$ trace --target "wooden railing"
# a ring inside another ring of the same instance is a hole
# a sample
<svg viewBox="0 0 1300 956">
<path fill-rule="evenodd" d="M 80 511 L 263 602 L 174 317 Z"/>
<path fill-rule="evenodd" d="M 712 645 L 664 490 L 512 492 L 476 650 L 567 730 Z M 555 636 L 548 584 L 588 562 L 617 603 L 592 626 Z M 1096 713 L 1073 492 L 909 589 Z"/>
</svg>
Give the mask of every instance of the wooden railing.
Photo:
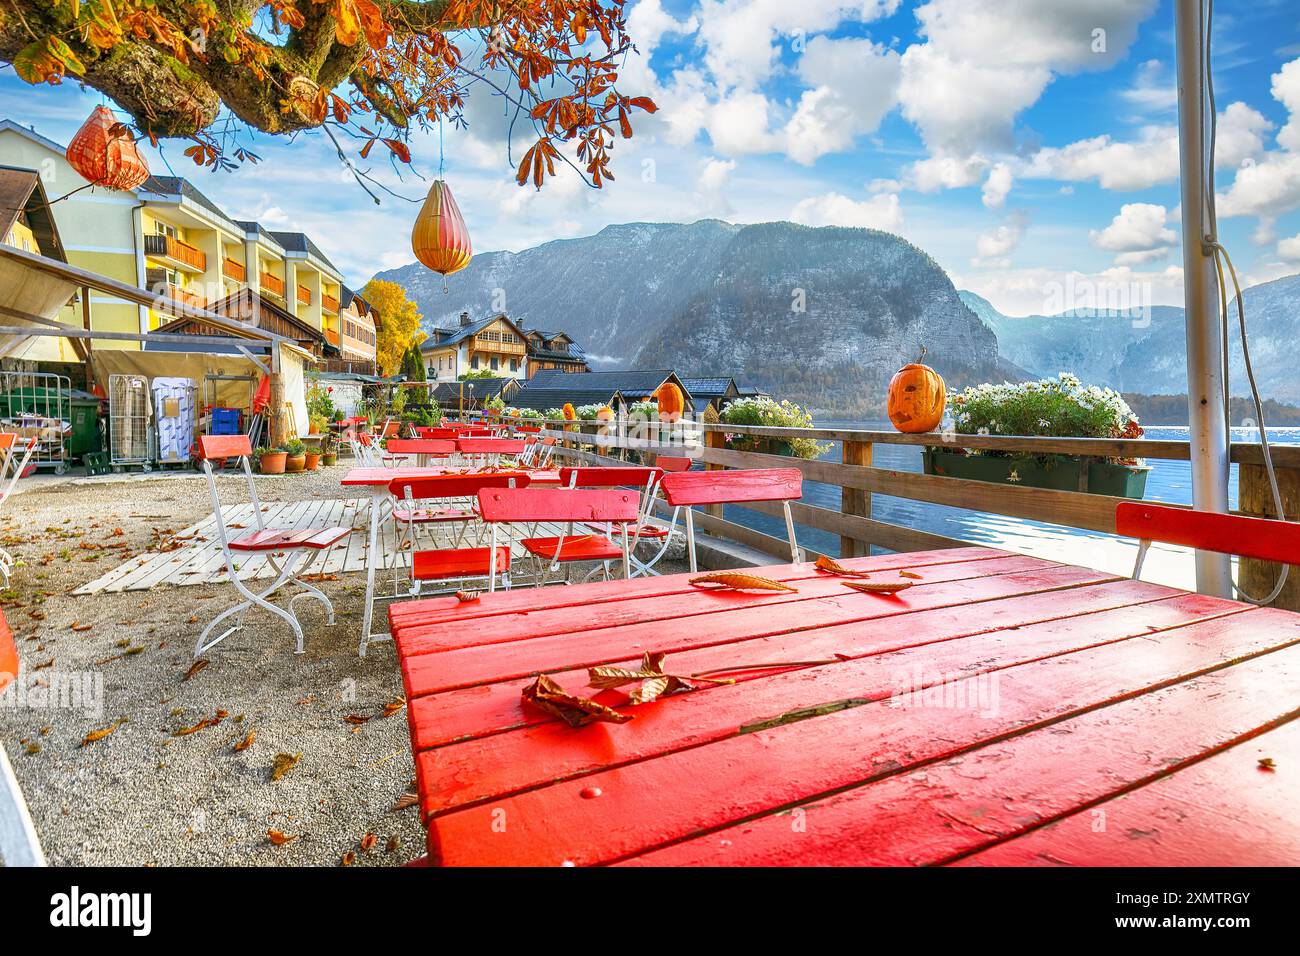
<svg viewBox="0 0 1300 956">
<path fill-rule="evenodd" d="M 333 313 L 338 313 L 340 308 L 339 298 L 328 294 L 322 294 L 321 299 L 321 303 L 323 310 Z"/>
<path fill-rule="evenodd" d="M 312 295 L 311 291 L 308 287 L 298 284 L 296 292 L 298 302 L 306 305 L 310 305 L 312 301 Z"/>
<path fill-rule="evenodd" d="M 338 331 L 326 328 L 324 332 L 325 337 L 328 342 L 336 346 L 340 346 L 340 336 Z"/>
<path fill-rule="evenodd" d="M 195 271 L 202 272 L 206 270 L 206 254 L 197 248 L 171 236 L 160 234 L 153 234 L 144 236 L 144 251 L 146 255 L 168 258 Z"/>
<path fill-rule="evenodd" d="M 244 282 L 246 275 L 246 269 L 243 264 L 229 258 L 224 258 L 222 265 L 224 275 L 238 282 Z"/>
<path fill-rule="evenodd" d="M 260 285 L 264 290 L 283 297 L 285 292 L 285 283 L 283 279 L 273 274 L 263 272 L 260 275 Z"/>
<path fill-rule="evenodd" d="M 1115 533 L 1115 508 L 1123 499 L 1100 494 L 1005 484 L 883 468 L 872 464 L 876 444 L 993 450 L 1035 455 L 1061 454 L 1089 458 L 1134 458 L 1189 461 L 1189 442 L 1177 440 L 1052 438 L 930 434 L 908 435 L 890 431 L 783 428 L 693 423 L 662 427 L 652 442 L 637 439 L 625 420 L 614 423 L 544 421 L 544 434 L 557 438 L 557 456 L 572 461 L 617 465 L 637 451 L 646 459 L 657 454 L 684 455 L 701 461 L 708 469 L 796 467 L 806 479 L 841 488 L 839 511 L 800 502 L 791 506 L 796 523 L 839 536 L 841 557 L 865 554 L 873 546 L 900 552 L 973 545 L 967 541 L 879 520 L 872 514 L 872 496 L 883 495 L 1110 534 Z M 1253 443 L 1232 443 L 1231 461 L 1238 464 L 1241 514 L 1275 517 L 1261 447 Z M 810 439 L 841 444 L 842 461 L 812 460 L 726 448 L 726 435 L 776 439 Z M 713 506 L 700 515 L 700 527 L 706 532 L 737 541 L 777 556 L 786 554 L 786 542 L 722 518 L 722 508 Z M 1300 518 L 1300 445 L 1273 445 L 1273 461 L 1284 496 Z M 1239 584 L 1252 594 L 1266 594 L 1272 589 L 1279 566 L 1265 562 L 1241 560 Z M 1300 569 L 1294 569 L 1275 605 L 1300 610 Z M 751 502 L 744 507 L 779 517 L 780 507 Z"/>
<path fill-rule="evenodd" d="M 187 304 L 196 308 L 204 308 L 206 304 L 205 300 L 202 296 L 182 288 L 173 284 L 168 283 L 166 287 L 167 295 L 173 299 Z"/>
</svg>

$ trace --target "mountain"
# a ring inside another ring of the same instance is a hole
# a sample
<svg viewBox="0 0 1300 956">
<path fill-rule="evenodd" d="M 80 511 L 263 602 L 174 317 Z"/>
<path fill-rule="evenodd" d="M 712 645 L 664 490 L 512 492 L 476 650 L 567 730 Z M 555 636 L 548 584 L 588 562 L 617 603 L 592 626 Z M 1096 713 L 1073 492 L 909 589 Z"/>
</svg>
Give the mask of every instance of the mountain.
<svg viewBox="0 0 1300 956">
<path fill-rule="evenodd" d="M 1054 315 L 1006 316 L 973 292 L 961 291 L 961 300 L 997 335 L 1001 356 L 1038 376 L 1054 375 L 1061 370 L 1070 370 L 1086 382 L 1146 395 L 1186 393 L 1185 311 L 1180 307 L 1152 306 L 1147 315 L 1068 312 Z M 1300 402 L 1300 380 L 1294 374 L 1295 343 L 1300 340 L 1300 274 L 1249 287 L 1243 293 L 1252 361 L 1262 398 L 1293 404 Z M 1229 313 L 1230 390 L 1235 397 L 1249 395 L 1234 298 Z"/>
<path fill-rule="evenodd" d="M 479 253 L 465 270 L 447 279 L 452 295 L 443 294 L 443 278 L 414 263 L 376 276 L 403 285 L 417 302 L 428 326 L 453 326 L 461 310 L 477 315 L 504 310 L 526 327 L 565 330 L 585 348 L 594 367 L 672 368 L 685 375 L 727 374 L 820 411 L 846 415 L 880 411 L 889 376 L 927 347 L 927 360 L 956 386 L 1021 373 L 999 360 L 996 336 L 963 303 L 945 273 L 928 255 L 895 235 L 873 230 L 802 226 L 787 222 L 740 226 L 711 219 L 688 224 L 637 223 L 610 226 L 591 237 L 552 241 L 525 251 Z"/>
</svg>

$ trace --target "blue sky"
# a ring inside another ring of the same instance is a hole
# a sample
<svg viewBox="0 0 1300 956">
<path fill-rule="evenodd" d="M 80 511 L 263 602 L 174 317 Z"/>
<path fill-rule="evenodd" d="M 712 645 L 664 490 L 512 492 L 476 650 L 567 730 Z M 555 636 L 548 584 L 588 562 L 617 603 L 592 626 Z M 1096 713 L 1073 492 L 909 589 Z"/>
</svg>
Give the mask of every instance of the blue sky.
<svg viewBox="0 0 1300 956">
<path fill-rule="evenodd" d="M 628 0 L 629 31 L 640 50 L 624 67 L 623 92 L 651 95 L 660 106 L 614 154 L 615 182 L 596 192 L 567 172 L 540 191 L 516 186 L 507 156 L 507 115 L 502 101 L 477 91 L 470 96 L 467 131 L 445 130 L 446 173 L 479 250 L 524 248 L 551 239 L 593 234 L 608 223 L 722 218 L 741 223 L 779 219 L 888 229 L 930 252 L 960 287 L 980 292 L 1009 314 L 1039 312 L 1068 277 L 1137 289 L 1157 304 L 1181 302 L 1172 4 L 1155 0 Z M 1220 120 L 1218 179 L 1221 235 L 1250 283 L 1300 271 L 1300 8 L 1291 0 L 1256 0 L 1222 6 L 1216 17 L 1214 61 Z M 324 136 L 306 133 L 291 140 L 254 139 L 265 162 L 226 174 L 193 167 L 176 141 L 149 155 L 153 170 L 184 175 L 235 216 L 259 219 L 270 228 L 306 230 L 356 284 L 380 269 L 411 262 L 408 228 L 419 206 L 387 197 L 379 207 L 348 177 Z M 56 89 L 27 87 L 7 68 L 0 72 L 0 113 L 65 143 L 101 95 L 67 83 Z M 374 158 L 366 165 L 397 192 L 420 199 L 428 182 Z M 412 142 L 416 171 L 430 178 L 438 168 L 438 136 L 417 133 Z M 515 161 L 531 137 L 515 136 Z"/>
</svg>

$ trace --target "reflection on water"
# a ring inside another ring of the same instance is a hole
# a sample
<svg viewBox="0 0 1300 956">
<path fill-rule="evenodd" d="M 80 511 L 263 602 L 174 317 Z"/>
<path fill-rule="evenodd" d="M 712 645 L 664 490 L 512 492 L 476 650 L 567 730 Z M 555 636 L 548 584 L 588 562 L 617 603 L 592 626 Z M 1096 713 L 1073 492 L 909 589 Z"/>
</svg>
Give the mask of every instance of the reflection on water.
<svg viewBox="0 0 1300 956">
<path fill-rule="evenodd" d="M 872 496 L 872 517 L 886 522 L 985 545 L 1129 575 L 1137 546 L 1132 542 L 1109 535 L 878 494 Z M 1190 462 L 1148 459 L 1151 469 L 1146 488 L 1146 500 L 1191 504 Z M 1194 573 L 1190 554 L 1186 549 L 1154 547 L 1144 570 L 1144 579 L 1181 587 L 1194 586 Z M 921 450 L 918 446 L 875 444 L 872 463 L 880 468 L 921 473 Z M 726 508 L 726 518 L 778 537 L 785 537 L 782 519 L 735 507 Z M 841 488 L 805 480 L 803 502 L 837 511 L 840 507 Z M 824 531 L 798 526 L 799 543 L 826 553 L 838 554 L 839 537 Z M 1188 440 L 1187 427 L 1154 426 L 1146 430 L 1150 439 Z M 1271 428 L 1268 433 L 1273 444 L 1300 444 L 1300 428 Z M 820 421 L 817 426 L 889 430 L 888 423 Z M 1257 429 L 1233 428 L 1233 441 L 1258 441 Z M 1238 468 L 1233 465 L 1230 477 L 1230 501 L 1235 508 L 1237 501 Z M 841 458 L 841 445 L 836 442 L 823 459 L 838 462 Z"/>
</svg>

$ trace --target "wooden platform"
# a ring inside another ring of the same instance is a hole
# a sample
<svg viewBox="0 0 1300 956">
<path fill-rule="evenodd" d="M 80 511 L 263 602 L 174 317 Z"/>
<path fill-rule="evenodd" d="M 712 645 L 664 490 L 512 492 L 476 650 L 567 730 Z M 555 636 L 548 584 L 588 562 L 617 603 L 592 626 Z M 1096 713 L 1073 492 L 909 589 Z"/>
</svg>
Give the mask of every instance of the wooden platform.
<svg viewBox="0 0 1300 956">
<path fill-rule="evenodd" d="M 148 590 L 160 585 L 184 586 L 217 583 L 227 579 L 213 518 L 208 518 L 177 533 L 172 539 L 187 543 L 177 550 L 142 554 L 72 592 L 77 595 Z M 264 504 L 263 520 L 267 527 L 282 529 L 339 526 L 352 526 L 355 532 L 331 548 L 312 566 L 311 573 L 335 574 L 365 571 L 368 522 L 368 498 L 350 499 L 326 499 Z M 240 578 L 246 580 L 273 576 L 266 554 L 240 554 L 237 559 Z M 241 532 L 255 526 L 251 503 L 222 508 L 228 531 Z M 452 529 L 446 526 L 427 526 L 421 530 L 421 547 L 451 547 Z M 387 521 L 381 527 L 382 549 L 387 556 L 395 551 L 392 523 Z M 539 533 L 560 533 L 543 524 Z M 516 545 L 515 556 L 524 552 Z"/>
</svg>

